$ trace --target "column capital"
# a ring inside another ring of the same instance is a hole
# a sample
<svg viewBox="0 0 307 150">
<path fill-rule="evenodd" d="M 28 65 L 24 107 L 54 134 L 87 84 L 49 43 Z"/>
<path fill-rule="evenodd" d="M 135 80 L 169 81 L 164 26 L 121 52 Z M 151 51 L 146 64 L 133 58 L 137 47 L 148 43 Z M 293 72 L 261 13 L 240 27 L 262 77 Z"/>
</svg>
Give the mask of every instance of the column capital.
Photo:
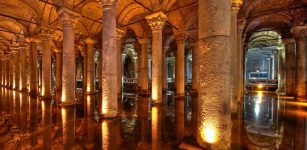
<svg viewBox="0 0 307 150">
<path fill-rule="evenodd" d="M 292 27 L 291 32 L 295 38 L 303 37 L 307 36 L 307 25 L 304 25 L 300 26 L 296 26 Z"/>
<path fill-rule="evenodd" d="M 239 10 L 241 5 L 243 2 L 240 0 L 232 0 L 231 11 L 234 13 L 238 13 Z"/>
<path fill-rule="evenodd" d="M 39 30 L 39 37 L 43 40 L 52 40 L 53 36 L 55 32 L 55 30 L 47 27 L 40 27 Z"/>
<path fill-rule="evenodd" d="M 55 44 L 53 50 L 55 53 L 62 53 L 62 49 L 63 43 L 62 41 L 57 41 L 53 43 Z"/>
<path fill-rule="evenodd" d="M 186 40 L 187 36 L 184 32 L 178 32 L 174 34 L 174 36 L 176 40 L 177 43 L 180 44 L 184 44 L 185 40 Z"/>
<path fill-rule="evenodd" d="M 125 31 L 121 29 L 117 28 L 116 29 L 116 40 L 121 40 L 121 38 L 125 35 Z"/>
<path fill-rule="evenodd" d="M 162 30 L 163 27 L 167 19 L 167 16 L 162 12 L 158 12 L 153 14 L 152 14 L 145 17 L 145 18 L 153 31 L 158 30 Z"/>
<path fill-rule="evenodd" d="M 39 43 L 40 41 L 40 39 L 36 36 L 28 36 L 30 37 L 26 37 L 25 40 L 27 43 Z"/>
<path fill-rule="evenodd" d="M 84 41 L 86 44 L 94 44 L 98 41 L 97 40 L 96 38 L 92 36 L 89 36 L 85 38 Z"/>
<path fill-rule="evenodd" d="M 80 18 L 80 14 L 77 13 L 67 8 L 64 7 L 62 8 L 58 11 L 59 16 L 58 17 L 63 26 L 70 26 L 75 27 L 77 22 L 78 22 Z"/>
<path fill-rule="evenodd" d="M 292 38 L 284 38 L 283 40 L 282 38 L 282 43 L 286 45 L 295 43 L 295 40 Z"/>
<path fill-rule="evenodd" d="M 114 6 L 114 4 L 118 1 L 116 0 L 97 0 L 99 4 L 103 10 L 106 9 L 107 9 Z"/>
</svg>

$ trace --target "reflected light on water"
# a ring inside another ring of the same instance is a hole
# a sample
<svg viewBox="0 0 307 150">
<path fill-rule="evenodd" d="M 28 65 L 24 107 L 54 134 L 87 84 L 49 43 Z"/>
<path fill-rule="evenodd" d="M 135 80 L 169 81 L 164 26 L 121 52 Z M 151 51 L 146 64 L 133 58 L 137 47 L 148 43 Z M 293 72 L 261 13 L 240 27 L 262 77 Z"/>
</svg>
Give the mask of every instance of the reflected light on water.
<svg viewBox="0 0 307 150">
<path fill-rule="evenodd" d="M 255 101 L 255 105 L 254 109 L 256 116 L 258 116 L 260 111 L 260 106 L 262 101 L 262 97 L 263 95 L 262 91 L 257 91 L 257 99 Z"/>
<path fill-rule="evenodd" d="M 109 138 L 110 134 L 109 136 L 108 124 L 104 121 L 103 123 L 102 121 L 102 148 L 103 150 L 107 150 L 109 146 Z"/>
</svg>

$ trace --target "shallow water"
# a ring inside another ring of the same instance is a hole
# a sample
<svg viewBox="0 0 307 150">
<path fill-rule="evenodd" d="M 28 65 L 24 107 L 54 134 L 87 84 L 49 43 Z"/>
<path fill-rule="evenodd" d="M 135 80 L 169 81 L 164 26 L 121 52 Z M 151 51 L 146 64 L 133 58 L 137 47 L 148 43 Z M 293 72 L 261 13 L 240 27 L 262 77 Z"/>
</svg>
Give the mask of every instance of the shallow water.
<svg viewBox="0 0 307 150">
<path fill-rule="evenodd" d="M 28 94 L 3 88 L 0 88 L 0 109 L 2 114 L 0 120 L 0 141 L 1 149 L 108 149 L 115 150 L 120 149 L 124 150 L 147 149 L 175 149 L 191 147 L 197 147 L 195 136 L 195 123 L 197 119 L 194 111 L 196 106 L 192 106 L 192 100 L 198 97 L 175 98 L 170 94 L 163 97 L 162 104 L 158 105 L 150 105 L 150 97 L 145 97 L 132 93 L 123 95 L 121 102 L 122 106 L 120 116 L 114 119 L 108 120 L 99 120 L 96 114 L 95 104 L 96 96 L 84 96 L 78 94 L 78 104 L 73 107 L 62 108 L 56 105 L 56 99 L 45 100 L 28 96 Z M 247 93 L 244 98 L 244 102 L 238 104 L 238 115 L 232 115 L 232 149 L 307 149 L 306 129 L 307 119 L 306 121 L 307 113 L 306 108 L 307 104 L 303 103 L 295 102 L 291 99 L 268 94 L 264 92 Z"/>
</svg>

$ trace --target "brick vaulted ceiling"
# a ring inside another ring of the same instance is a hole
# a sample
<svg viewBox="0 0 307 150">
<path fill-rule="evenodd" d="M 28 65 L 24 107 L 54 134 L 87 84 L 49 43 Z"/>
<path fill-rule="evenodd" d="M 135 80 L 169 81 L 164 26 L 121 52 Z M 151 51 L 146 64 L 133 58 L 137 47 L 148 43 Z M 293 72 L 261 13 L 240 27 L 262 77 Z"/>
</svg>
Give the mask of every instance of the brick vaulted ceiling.
<svg viewBox="0 0 307 150">
<path fill-rule="evenodd" d="M 24 38 L 31 35 L 35 35 L 38 31 L 38 28 L 42 26 L 57 29 L 54 37 L 56 41 L 62 40 L 62 26 L 59 22 L 57 11 L 62 7 L 67 7 L 82 15 L 75 31 L 77 41 L 88 35 L 98 35 L 103 27 L 102 20 L 102 10 L 97 0 L 6 0 L 0 2 L 0 53 L 1 57 L 5 56 L 10 51 L 10 47 L 13 47 L 23 43 Z M 170 34 L 174 31 L 185 31 L 188 35 L 190 40 L 197 40 L 197 26 L 198 12 L 197 8 L 198 0 L 118 0 L 116 10 L 117 22 L 117 26 L 125 30 L 132 30 L 136 37 L 142 37 L 146 34 L 150 36 L 150 32 L 145 19 L 146 15 L 159 11 L 163 11 L 169 18 L 164 30 L 166 34 Z M 295 24 L 306 24 L 306 0 L 245 0 L 241 6 L 239 13 L 239 24 L 244 24 L 244 33 L 248 38 L 252 32 L 265 29 L 275 29 L 283 35 L 287 35 L 291 26 Z M 242 3 L 242 0 L 232 0 L 236 2 Z"/>
</svg>

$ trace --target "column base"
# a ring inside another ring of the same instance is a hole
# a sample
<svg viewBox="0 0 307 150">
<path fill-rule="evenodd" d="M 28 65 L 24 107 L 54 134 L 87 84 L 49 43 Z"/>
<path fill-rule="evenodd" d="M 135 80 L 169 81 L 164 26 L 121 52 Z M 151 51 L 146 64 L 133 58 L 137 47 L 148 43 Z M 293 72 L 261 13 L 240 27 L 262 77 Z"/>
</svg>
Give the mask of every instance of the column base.
<svg viewBox="0 0 307 150">
<path fill-rule="evenodd" d="M 283 89 L 277 89 L 275 92 L 276 94 L 281 95 L 286 95 L 286 91 Z"/>
<path fill-rule="evenodd" d="M 151 94 L 148 90 L 146 91 L 143 90 L 138 93 L 142 96 L 150 96 Z"/>
<path fill-rule="evenodd" d="M 59 102 L 58 107 L 63 107 L 64 108 L 71 107 L 75 107 L 76 103 L 75 102 L 73 103 L 69 103 Z"/>
<path fill-rule="evenodd" d="M 96 93 L 92 92 L 85 92 L 82 94 L 87 95 L 92 95 Z"/>
<path fill-rule="evenodd" d="M 177 98 L 184 98 L 185 96 L 185 94 L 175 94 L 174 97 Z"/>
<path fill-rule="evenodd" d="M 197 89 L 193 89 L 190 91 L 190 95 L 193 96 L 197 96 L 198 94 L 198 90 Z"/>
<path fill-rule="evenodd" d="M 97 116 L 99 120 L 100 123 L 103 119 L 114 119 L 119 117 L 119 115 L 116 111 L 116 113 L 101 114 L 96 114 L 99 116 Z"/>
<path fill-rule="evenodd" d="M 295 100 L 301 102 L 307 102 L 307 96 L 295 96 Z"/>
</svg>

